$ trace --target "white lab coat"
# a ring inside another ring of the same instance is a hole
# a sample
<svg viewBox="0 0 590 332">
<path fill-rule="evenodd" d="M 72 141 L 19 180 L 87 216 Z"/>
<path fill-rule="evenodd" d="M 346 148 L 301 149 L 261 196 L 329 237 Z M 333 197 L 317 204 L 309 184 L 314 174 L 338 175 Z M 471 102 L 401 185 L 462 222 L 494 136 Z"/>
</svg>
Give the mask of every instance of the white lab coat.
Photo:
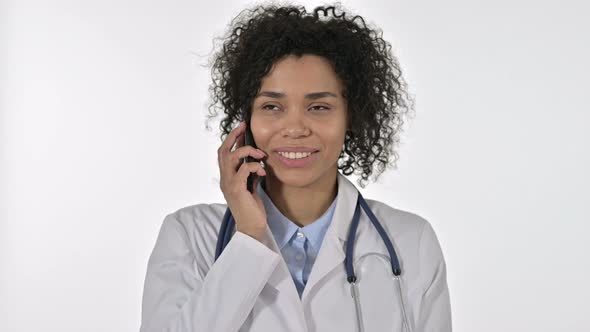
<svg viewBox="0 0 590 332">
<path fill-rule="evenodd" d="M 199 204 L 185 207 L 165 217 L 148 263 L 144 286 L 140 332 L 203 332 L 264 331 L 322 332 L 327 331 L 358 332 L 356 311 L 344 264 L 346 242 L 358 195 L 356 187 L 339 171 L 337 203 L 332 221 L 326 233 L 300 300 L 291 275 L 268 226 L 266 240 L 261 242 L 243 233 L 234 231 L 233 237 L 215 263 L 214 259 L 218 233 L 227 204 Z M 416 214 L 393 208 L 381 202 L 364 198 L 390 237 L 400 261 L 402 272 L 402 297 L 410 327 L 412 332 L 451 332 L 451 313 L 445 261 L 435 233 L 429 222 Z M 360 297 L 364 327 L 366 332 L 404 331 L 398 288 L 393 279 L 387 249 L 367 215 L 362 210 L 354 252 L 354 263 Z"/>
</svg>

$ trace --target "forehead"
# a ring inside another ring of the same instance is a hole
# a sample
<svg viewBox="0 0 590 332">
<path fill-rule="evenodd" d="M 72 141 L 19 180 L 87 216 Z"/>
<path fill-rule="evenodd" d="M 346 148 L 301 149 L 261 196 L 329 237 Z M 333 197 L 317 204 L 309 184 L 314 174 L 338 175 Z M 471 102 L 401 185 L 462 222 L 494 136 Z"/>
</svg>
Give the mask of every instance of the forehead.
<svg viewBox="0 0 590 332">
<path fill-rule="evenodd" d="M 268 74 L 261 80 L 261 89 L 281 91 L 288 93 L 304 93 L 316 91 L 330 91 L 335 93 L 340 96 L 342 84 L 329 61 L 322 57 L 314 55 L 304 55 L 299 58 L 293 55 L 289 55 L 275 62 Z"/>
</svg>

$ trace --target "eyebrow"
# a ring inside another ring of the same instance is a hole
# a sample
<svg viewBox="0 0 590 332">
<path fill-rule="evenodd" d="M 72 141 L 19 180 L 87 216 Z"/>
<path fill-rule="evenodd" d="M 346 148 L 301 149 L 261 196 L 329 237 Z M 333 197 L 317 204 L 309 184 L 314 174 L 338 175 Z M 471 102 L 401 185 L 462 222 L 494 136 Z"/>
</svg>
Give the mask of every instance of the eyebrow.
<svg viewBox="0 0 590 332">
<path fill-rule="evenodd" d="M 305 95 L 305 99 L 312 99 L 310 100 L 326 97 L 337 97 L 337 95 L 331 92 L 323 91 L 325 92 L 317 92 L 309 93 Z M 274 98 L 281 99 L 279 98 L 285 97 L 285 94 L 280 92 L 266 91 L 264 91 L 259 93 L 256 97 L 264 96 Z"/>
</svg>

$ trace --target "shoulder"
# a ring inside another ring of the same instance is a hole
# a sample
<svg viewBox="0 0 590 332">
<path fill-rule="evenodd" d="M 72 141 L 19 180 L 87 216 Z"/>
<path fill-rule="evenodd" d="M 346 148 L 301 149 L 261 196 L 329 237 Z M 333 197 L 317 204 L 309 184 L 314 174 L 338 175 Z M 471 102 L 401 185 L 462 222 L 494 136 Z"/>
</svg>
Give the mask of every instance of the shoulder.
<svg viewBox="0 0 590 332">
<path fill-rule="evenodd" d="M 219 228 L 226 210 L 227 206 L 226 204 L 214 203 L 201 203 L 182 207 L 168 214 L 167 217 L 172 219 L 189 229 L 196 228 L 210 227 Z"/>
<path fill-rule="evenodd" d="M 431 226 L 427 219 L 416 213 L 398 208 L 393 207 L 385 203 L 378 200 L 364 198 L 371 210 L 384 225 L 384 226 L 393 230 L 397 233 L 402 232 L 409 232 L 421 234 L 425 228 Z"/>
<path fill-rule="evenodd" d="M 182 207 L 168 214 L 163 223 L 174 223 L 188 234 L 196 232 L 203 234 L 205 234 L 213 232 L 216 237 L 221 225 L 227 206 L 226 204 L 216 203 L 201 203 Z"/>
<path fill-rule="evenodd" d="M 393 207 L 383 202 L 377 200 L 364 198 L 367 204 L 385 229 L 399 244 L 408 250 L 418 253 L 418 252 L 430 247 L 440 248 L 438 238 L 431 222 L 424 217 L 414 212 L 409 211 Z"/>
<path fill-rule="evenodd" d="M 192 251 L 194 255 L 201 255 L 205 253 L 211 254 L 214 250 L 216 243 L 219 231 L 227 206 L 226 204 L 214 203 L 201 203 L 183 207 L 167 214 L 163 220 L 160 232 L 162 234 L 172 234 L 167 237 L 172 241 L 181 241 Z"/>
<path fill-rule="evenodd" d="M 392 207 L 381 201 L 365 199 L 367 203 L 382 225 L 393 239 L 394 245 L 400 250 L 401 256 L 402 269 L 405 269 L 410 280 L 419 280 L 419 283 L 413 283 L 417 287 L 426 288 L 430 279 L 435 272 L 445 268 L 445 262 L 443 253 L 437 236 L 430 222 L 425 218 L 415 213 Z"/>
</svg>

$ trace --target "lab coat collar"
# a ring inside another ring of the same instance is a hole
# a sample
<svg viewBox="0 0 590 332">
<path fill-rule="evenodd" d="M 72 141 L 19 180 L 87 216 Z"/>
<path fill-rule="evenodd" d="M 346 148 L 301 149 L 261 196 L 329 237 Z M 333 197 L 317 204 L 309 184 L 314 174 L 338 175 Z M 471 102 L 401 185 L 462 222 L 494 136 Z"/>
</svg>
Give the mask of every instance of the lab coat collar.
<svg viewBox="0 0 590 332">
<path fill-rule="evenodd" d="M 314 291 L 314 286 L 320 282 L 327 274 L 343 263 L 345 257 L 344 246 L 349 228 L 356 206 L 358 195 L 358 190 L 345 176 L 338 172 L 337 180 L 338 182 L 338 192 L 336 200 L 336 205 L 333 217 L 324 238 L 319 252 L 301 297 L 301 301 L 305 301 L 309 294 Z M 293 298 L 299 300 L 299 296 L 296 289 L 286 263 L 282 260 L 280 269 L 277 269 L 269 279 L 268 283 L 278 291 L 286 291 L 292 293 Z M 274 239 L 270 229 L 267 224 L 266 232 L 271 249 L 281 255 L 279 247 Z M 262 190 L 259 181 L 257 186 L 257 190 Z M 345 274 L 342 278 L 346 278 Z"/>
</svg>

